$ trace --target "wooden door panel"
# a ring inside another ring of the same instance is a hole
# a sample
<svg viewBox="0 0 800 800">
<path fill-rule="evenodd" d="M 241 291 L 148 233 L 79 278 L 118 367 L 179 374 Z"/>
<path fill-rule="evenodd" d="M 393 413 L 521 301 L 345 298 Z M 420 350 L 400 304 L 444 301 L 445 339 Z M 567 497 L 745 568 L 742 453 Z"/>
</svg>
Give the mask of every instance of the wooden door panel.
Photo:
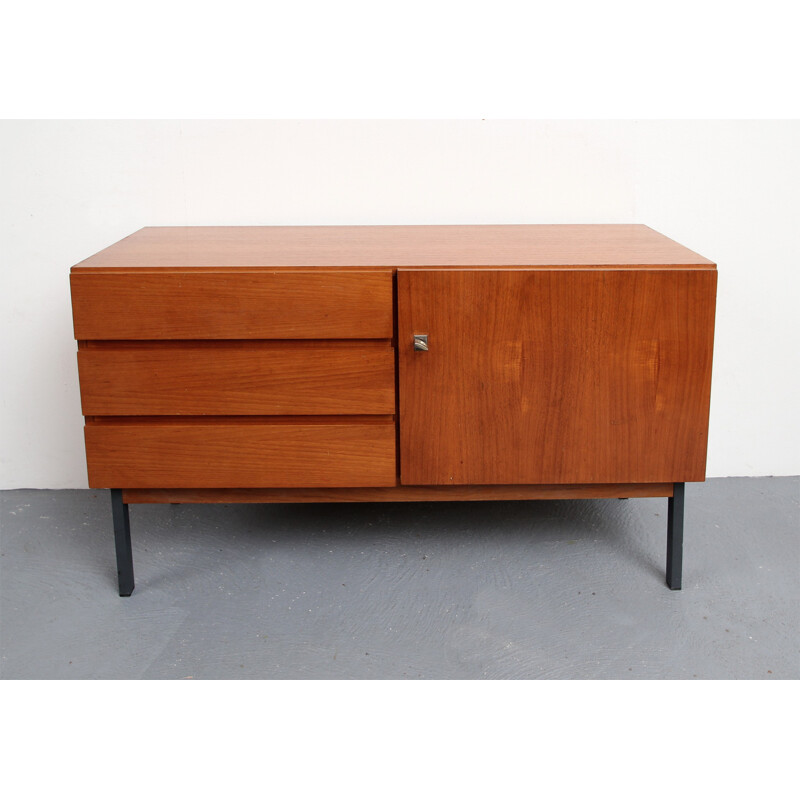
<svg viewBox="0 0 800 800">
<path fill-rule="evenodd" d="M 398 329 L 401 481 L 408 485 L 611 483 L 648 483 L 704 480 L 705 470 L 716 281 L 716 270 L 431 270 L 424 271 L 398 270 Z M 428 352 L 413 351 L 413 334 L 428 334 Z"/>
</svg>

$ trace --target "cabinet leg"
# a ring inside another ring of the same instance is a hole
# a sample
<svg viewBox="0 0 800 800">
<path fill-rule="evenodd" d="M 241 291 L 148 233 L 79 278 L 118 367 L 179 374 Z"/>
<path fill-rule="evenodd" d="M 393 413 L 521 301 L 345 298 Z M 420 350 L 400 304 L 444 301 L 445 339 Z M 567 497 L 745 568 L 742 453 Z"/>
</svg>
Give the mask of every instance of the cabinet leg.
<svg viewBox="0 0 800 800">
<path fill-rule="evenodd" d="M 682 580 L 682 560 L 684 515 L 685 483 L 675 483 L 673 489 L 673 496 L 668 499 L 668 522 L 667 545 L 666 581 L 669 588 L 673 590 L 681 590 Z"/>
<path fill-rule="evenodd" d="M 134 578 L 128 506 L 122 499 L 122 489 L 111 489 L 112 509 L 119 588 L 119 595 L 126 598 L 132 594 L 134 587 Z"/>
</svg>

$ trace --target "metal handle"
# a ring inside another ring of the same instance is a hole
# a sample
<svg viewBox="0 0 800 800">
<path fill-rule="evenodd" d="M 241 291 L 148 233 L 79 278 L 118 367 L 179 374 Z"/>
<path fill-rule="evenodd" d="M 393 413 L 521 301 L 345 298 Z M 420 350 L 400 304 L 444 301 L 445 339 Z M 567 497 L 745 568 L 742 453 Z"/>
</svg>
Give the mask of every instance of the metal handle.
<svg viewBox="0 0 800 800">
<path fill-rule="evenodd" d="M 415 351 L 429 351 L 428 340 L 428 335 L 414 335 L 413 347 Z"/>
</svg>

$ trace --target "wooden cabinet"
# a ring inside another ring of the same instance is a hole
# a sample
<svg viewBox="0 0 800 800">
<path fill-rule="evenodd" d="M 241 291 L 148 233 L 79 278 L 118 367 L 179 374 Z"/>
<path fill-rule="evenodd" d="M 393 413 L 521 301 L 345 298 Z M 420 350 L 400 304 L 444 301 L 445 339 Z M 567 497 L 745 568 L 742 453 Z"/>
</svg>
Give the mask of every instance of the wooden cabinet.
<svg viewBox="0 0 800 800">
<path fill-rule="evenodd" d="M 705 478 L 716 281 L 716 265 L 642 225 L 531 226 L 255 227 L 251 228 L 146 228 L 72 268 L 71 286 L 90 486 L 112 489 L 121 594 L 133 590 L 128 502 L 266 502 L 668 496 L 668 585 L 680 588 L 683 484 Z"/>
</svg>

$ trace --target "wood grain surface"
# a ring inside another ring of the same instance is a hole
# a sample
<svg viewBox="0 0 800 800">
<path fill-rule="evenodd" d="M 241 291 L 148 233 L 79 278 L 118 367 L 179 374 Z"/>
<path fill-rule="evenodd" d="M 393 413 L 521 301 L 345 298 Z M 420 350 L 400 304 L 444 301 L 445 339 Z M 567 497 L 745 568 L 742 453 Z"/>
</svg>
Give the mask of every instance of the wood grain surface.
<svg viewBox="0 0 800 800">
<path fill-rule="evenodd" d="M 395 414 L 394 351 L 389 342 L 312 342 L 215 342 L 213 346 L 180 342 L 165 346 L 161 343 L 82 348 L 78 353 L 82 406 L 84 415 L 230 415 Z"/>
<path fill-rule="evenodd" d="M 409 486 L 318 489 L 133 489 L 122 492 L 125 503 L 221 503 L 378 502 L 511 500 L 658 497 L 670 497 L 673 493 L 673 484 L 613 484 L 609 485 L 468 486 Z"/>
<path fill-rule="evenodd" d="M 704 480 L 713 338 L 716 270 L 663 271 L 398 271 L 398 321 L 400 465 L 403 484 L 453 484 L 654 483 Z M 413 351 L 413 334 L 429 335 L 429 352 Z"/>
<path fill-rule="evenodd" d="M 86 423 L 85 432 L 89 484 L 91 488 L 154 488 L 297 487 L 390 486 L 396 484 L 395 429 L 392 420 L 351 421 L 346 418 L 311 423 L 297 420 L 277 422 L 214 418 L 214 422 L 155 421 L 145 418 L 133 424 L 106 420 L 100 424 Z"/>
<path fill-rule="evenodd" d="M 72 270 L 179 267 L 340 267 L 345 268 L 419 266 L 635 266 L 712 265 L 710 261 L 644 225 L 614 224 L 606 225 L 512 225 L 220 227 L 146 227 L 78 264 Z"/>
<path fill-rule="evenodd" d="M 79 340 L 152 339 L 259 339 L 392 338 L 394 329 L 392 274 L 390 270 L 351 272 L 332 270 L 259 271 L 235 274 L 213 271 L 190 272 L 180 271 L 134 271 L 111 272 L 93 271 L 71 273 L 72 302 L 75 339 Z"/>
</svg>

